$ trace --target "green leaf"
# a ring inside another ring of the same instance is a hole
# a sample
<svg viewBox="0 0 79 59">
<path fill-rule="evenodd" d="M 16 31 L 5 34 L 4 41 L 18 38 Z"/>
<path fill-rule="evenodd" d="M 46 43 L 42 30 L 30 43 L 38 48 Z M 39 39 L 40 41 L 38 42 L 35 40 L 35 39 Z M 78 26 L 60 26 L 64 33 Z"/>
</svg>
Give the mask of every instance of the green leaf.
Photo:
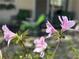
<svg viewBox="0 0 79 59">
<path fill-rule="evenodd" d="M 45 15 L 41 15 L 38 19 L 35 24 L 35 26 L 38 26 L 46 20 L 45 18 L 47 17 Z"/>
</svg>

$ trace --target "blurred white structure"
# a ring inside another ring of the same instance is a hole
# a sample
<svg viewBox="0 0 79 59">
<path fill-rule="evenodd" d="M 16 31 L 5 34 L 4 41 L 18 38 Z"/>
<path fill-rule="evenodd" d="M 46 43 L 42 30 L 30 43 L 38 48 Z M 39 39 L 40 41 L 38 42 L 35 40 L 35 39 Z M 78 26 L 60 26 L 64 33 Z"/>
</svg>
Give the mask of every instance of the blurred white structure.
<svg viewBox="0 0 79 59">
<path fill-rule="evenodd" d="M 8 4 L 14 4 L 16 8 L 16 9 L 12 9 L 12 10 L 0 10 L 0 23 L 4 22 L 5 23 L 5 22 L 8 22 L 10 19 L 12 15 L 16 15 L 18 13 L 19 9 L 26 9 L 26 10 L 30 10 L 31 11 L 31 19 L 33 19 L 34 20 L 37 17 L 37 19 L 40 14 L 44 13 L 44 14 L 48 14 L 50 9 L 50 4 L 54 6 L 54 5 L 61 6 L 63 5 L 64 7 L 66 7 L 65 5 L 67 0 L 15 0 L 11 2 L 4 2 L 3 0 L 0 0 L 0 4 L 7 4 L 8 5 Z M 77 19 L 79 18 L 79 0 L 68 0 L 68 7 L 67 7 L 68 9 L 66 10 L 75 12 L 75 17 Z M 57 10 L 56 9 L 52 7 L 52 14 L 53 14 L 54 10 Z M 65 9 L 65 8 L 62 8 Z M 52 16 L 53 16 L 53 15 Z"/>
</svg>

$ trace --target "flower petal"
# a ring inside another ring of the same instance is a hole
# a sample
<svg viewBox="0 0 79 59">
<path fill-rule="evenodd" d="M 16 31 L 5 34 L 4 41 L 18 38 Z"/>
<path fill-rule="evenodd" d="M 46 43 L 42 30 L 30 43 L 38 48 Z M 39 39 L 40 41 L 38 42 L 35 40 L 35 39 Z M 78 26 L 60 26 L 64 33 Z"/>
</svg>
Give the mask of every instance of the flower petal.
<svg viewBox="0 0 79 59">
<path fill-rule="evenodd" d="M 66 16 L 62 16 L 62 20 L 66 22 L 68 22 L 68 17 Z"/>
<path fill-rule="evenodd" d="M 59 20 L 61 23 L 62 25 L 63 23 L 63 22 L 60 16 L 58 16 Z"/>
<path fill-rule="evenodd" d="M 10 31 L 6 25 L 3 25 L 2 28 L 3 31 L 5 32 Z"/>
<path fill-rule="evenodd" d="M 53 33 L 58 31 L 51 25 L 49 21 L 47 21 L 46 26 L 47 26 L 46 33 Z"/>
<path fill-rule="evenodd" d="M 49 33 L 47 37 L 45 38 L 50 38 L 52 34 Z"/>
<path fill-rule="evenodd" d="M 69 21 L 68 23 L 68 27 L 73 27 L 75 25 L 75 21 Z"/>
<path fill-rule="evenodd" d="M 41 58 L 43 58 L 45 54 L 44 52 L 41 52 L 40 55 Z"/>
<path fill-rule="evenodd" d="M 11 31 L 10 31 L 6 25 L 4 25 L 3 24 L 2 29 L 4 32 L 4 41 L 5 39 L 8 43 L 9 46 L 11 40 L 16 37 L 16 34 Z"/>
<path fill-rule="evenodd" d="M 11 39 L 9 39 L 7 44 L 9 48 L 9 45 L 11 41 Z"/>
<path fill-rule="evenodd" d="M 42 50 L 42 48 L 35 48 L 33 52 L 38 52 L 39 54 Z"/>
</svg>

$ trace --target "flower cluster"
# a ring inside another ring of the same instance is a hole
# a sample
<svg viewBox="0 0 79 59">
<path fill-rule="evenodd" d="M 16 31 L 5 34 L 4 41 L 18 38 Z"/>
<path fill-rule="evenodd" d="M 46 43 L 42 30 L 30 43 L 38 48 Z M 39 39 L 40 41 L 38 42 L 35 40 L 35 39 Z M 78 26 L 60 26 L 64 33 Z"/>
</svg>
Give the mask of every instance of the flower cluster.
<svg viewBox="0 0 79 59">
<path fill-rule="evenodd" d="M 34 52 L 40 53 L 40 57 L 44 57 L 45 54 L 44 51 L 47 47 L 48 45 L 46 41 L 46 39 L 51 37 L 51 35 L 58 32 L 58 30 L 54 28 L 50 22 L 48 21 L 47 21 L 46 25 L 47 29 L 46 27 L 46 33 L 48 33 L 48 35 L 46 37 L 42 36 L 39 38 L 34 40 L 35 48 L 33 51 Z M 69 19 L 65 16 L 61 16 L 63 17 L 58 16 L 59 20 L 61 24 L 60 23 L 61 28 L 61 31 L 64 32 L 64 31 L 69 30 L 76 24 L 76 22 L 72 20 L 67 20 Z M 18 36 L 18 34 L 14 33 L 8 29 L 8 28 L 5 24 L 4 26 L 3 24 L 2 29 L 4 33 L 4 41 L 5 39 L 8 43 L 8 47 L 9 45 L 10 44 L 11 40 Z M 77 29 L 73 29 L 73 30 L 78 31 Z"/>
</svg>

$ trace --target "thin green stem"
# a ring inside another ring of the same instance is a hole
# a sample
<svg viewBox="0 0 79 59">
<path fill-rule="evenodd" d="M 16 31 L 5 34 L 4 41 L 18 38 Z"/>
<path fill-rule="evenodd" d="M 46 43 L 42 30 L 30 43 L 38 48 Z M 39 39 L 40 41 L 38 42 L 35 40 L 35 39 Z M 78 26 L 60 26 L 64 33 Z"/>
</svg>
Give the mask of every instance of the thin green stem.
<svg viewBox="0 0 79 59">
<path fill-rule="evenodd" d="M 21 35 L 20 37 L 18 36 L 17 36 L 20 41 L 19 40 L 20 47 L 21 45 L 24 49 L 24 51 L 23 49 L 24 53 L 23 57 L 26 57 L 27 50 L 25 45 L 24 44 L 23 40 L 21 39 L 23 39 Z M 27 55 L 27 57 L 28 57 L 28 56 Z"/>
<path fill-rule="evenodd" d="M 26 48 L 23 41 L 21 40 L 20 40 L 23 47 L 26 49 Z"/>
<path fill-rule="evenodd" d="M 56 47 L 53 53 L 53 57 L 52 55 L 53 59 L 54 59 L 56 52 L 59 47 L 60 43 L 60 39 L 59 42 L 58 42 Z M 51 59 L 52 59 L 52 58 L 51 57 Z"/>
</svg>

